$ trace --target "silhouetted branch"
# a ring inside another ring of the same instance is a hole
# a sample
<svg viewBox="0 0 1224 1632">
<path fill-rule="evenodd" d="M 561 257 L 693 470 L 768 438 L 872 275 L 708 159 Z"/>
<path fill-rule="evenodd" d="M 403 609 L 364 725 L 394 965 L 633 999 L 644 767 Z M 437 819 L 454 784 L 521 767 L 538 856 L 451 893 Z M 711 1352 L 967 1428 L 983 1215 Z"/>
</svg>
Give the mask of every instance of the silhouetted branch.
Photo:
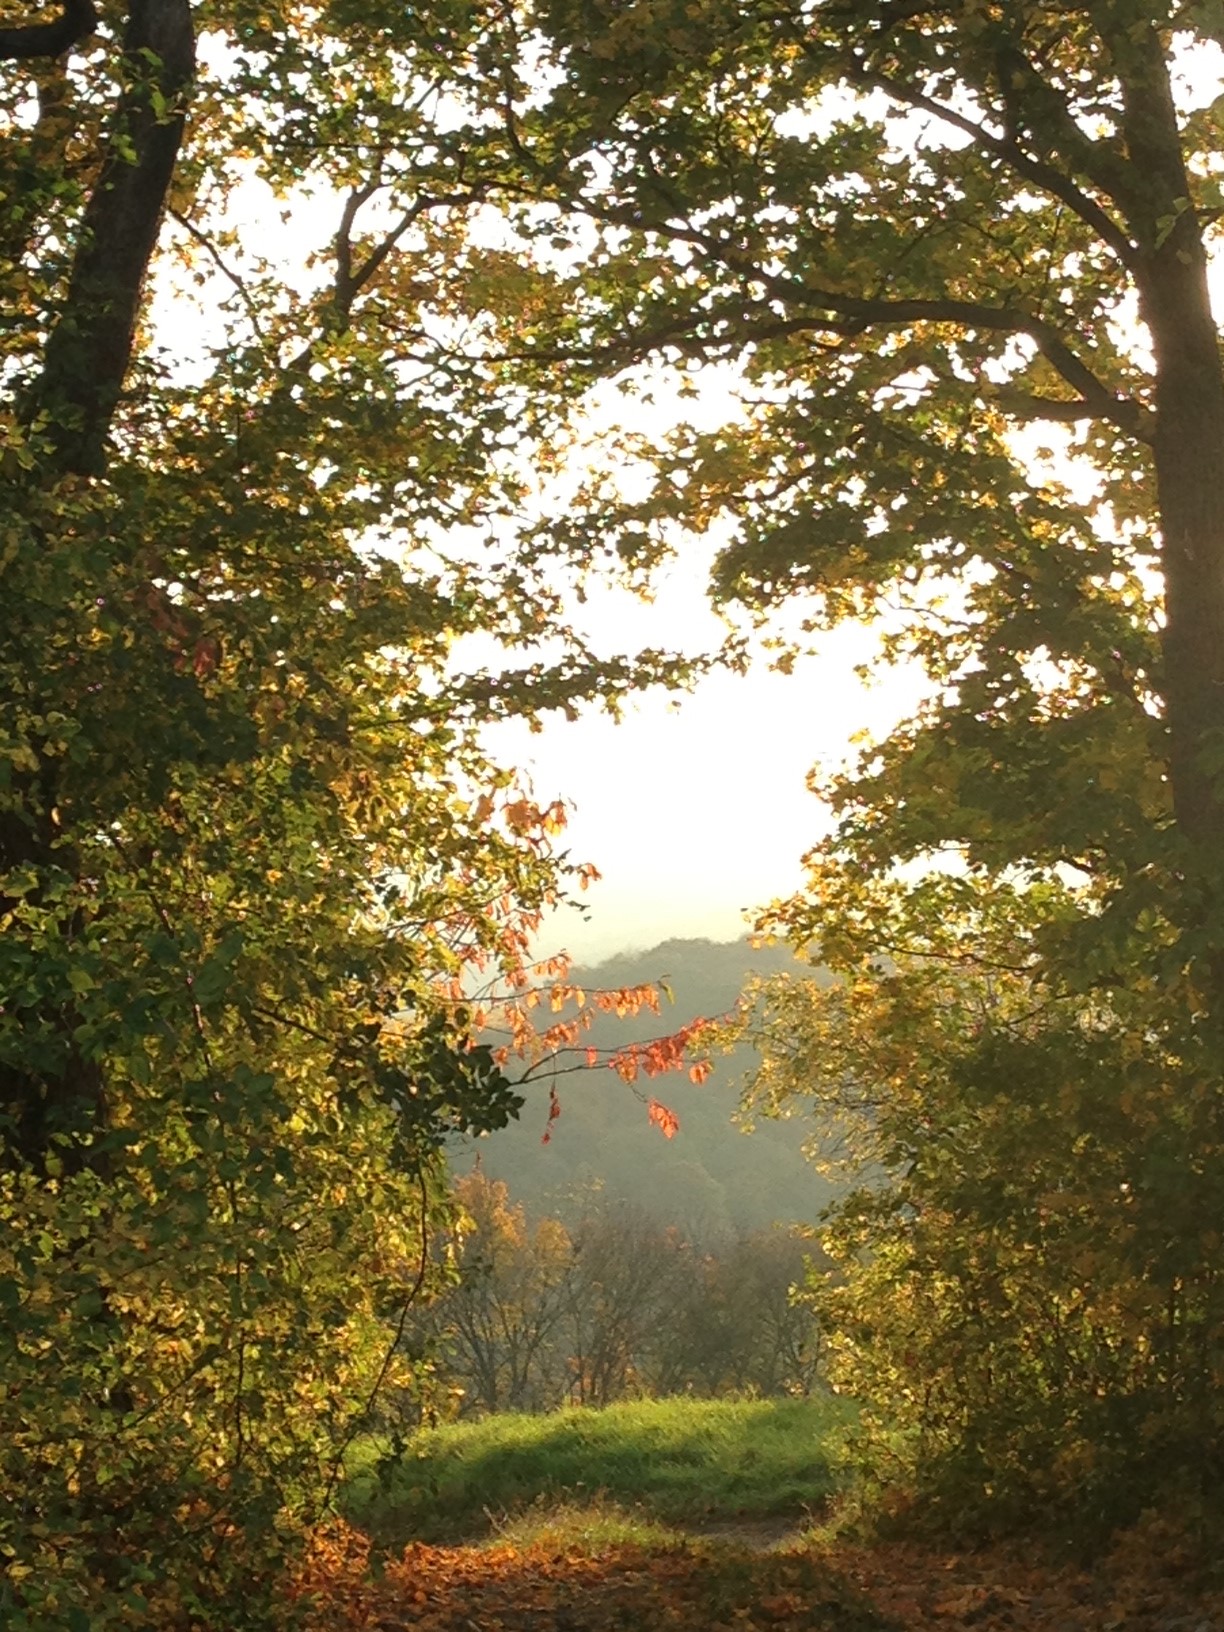
<svg viewBox="0 0 1224 1632">
<path fill-rule="evenodd" d="M 65 0 L 60 15 L 52 21 L 0 28 L 0 61 L 14 61 L 57 57 L 94 33 L 99 18 L 92 0 Z"/>
</svg>

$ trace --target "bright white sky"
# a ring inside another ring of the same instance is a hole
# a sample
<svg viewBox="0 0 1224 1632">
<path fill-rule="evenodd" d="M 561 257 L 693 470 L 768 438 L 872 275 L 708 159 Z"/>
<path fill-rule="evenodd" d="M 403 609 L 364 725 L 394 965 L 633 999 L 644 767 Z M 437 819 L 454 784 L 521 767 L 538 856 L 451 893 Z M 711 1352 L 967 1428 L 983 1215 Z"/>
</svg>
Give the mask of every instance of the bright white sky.
<svg viewBox="0 0 1224 1632">
<path fill-rule="evenodd" d="M 603 877 L 583 897 L 586 919 L 576 909 L 560 913 L 541 940 L 542 953 L 566 949 L 581 963 L 678 935 L 732 939 L 746 931 L 745 914 L 800 886 L 802 855 L 828 827 L 828 813 L 806 787 L 805 776 L 815 763 L 840 763 L 850 750 L 852 736 L 866 729 L 878 735 L 911 710 L 919 698 L 918 677 L 910 671 L 867 686 L 854 671 L 874 651 L 874 640 L 864 628 L 847 626 L 821 639 L 819 656 L 799 661 L 790 676 L 771 672 L 763 660 L 744 676 L 722 671 L 704 678 L 691 694 L 645 696 L 627 709 L 620 724 L 591 711 L 572 724 L 555 717 L 536 735 L 519 723 L 492 729 L 487 738 L 497 758 L 527 770 L 540 803 L 561 797 L 571 805 L 566 845 L 575 861 L 592 861 Z M 652 607 L 641 607 L 624 594 L 592 595 L 597 621 L 614 625 L 625 644 L 715 647 L 724 631 L 705 603 L 704 572 L 681 559 L 669 574 Z"/>
<path fill-rule="evenodd" d="M 675 936 L 734 937 L 745 932 L 745 913 L 795 889 L 801 881 L 800 857 L 828 827 L 827 813 L 804 784 L 813 762 L 841 760 L 855 731 L 889 725 L 907 708 L 896 684 L 867 690 L 852 671 L 870 645 L 860 630 L 844 630 L 829 638 L 825 652 L 785 676 L 762 671 L 746 676 L 712 675 L 676 705 L 663 698 L 643 699 L 618 724 L 597 716 L 549 725 L 536 737 L 520 726 L 500 728 L 491 736 L 499 755 L 529 770 L 538 796 L 565 798 L 572 806 L 567 842 L 574 860 L 592 860 L 603 877 L 586 893 L 587 920 L 574 911 L 561 914 L 546 938 L 584 962 Z"/>
</svg>

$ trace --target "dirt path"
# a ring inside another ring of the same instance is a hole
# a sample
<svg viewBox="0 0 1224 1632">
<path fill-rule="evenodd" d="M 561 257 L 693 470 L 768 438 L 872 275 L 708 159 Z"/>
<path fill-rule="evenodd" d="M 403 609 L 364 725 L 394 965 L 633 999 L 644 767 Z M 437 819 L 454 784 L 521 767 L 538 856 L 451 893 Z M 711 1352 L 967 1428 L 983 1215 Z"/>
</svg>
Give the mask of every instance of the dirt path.
<svg viewBox="0 0 1224 1632">
<path fill-rule="evenodd" d="M 790 1516 L 758 1519 L 735 1519 L 684 1526 L 681 1533 L 698 1541 L 722 1542 L 754 1552 L 784 1551 L 802 1545 L 808 1526 L 803 1520 Z"/>
</svg>

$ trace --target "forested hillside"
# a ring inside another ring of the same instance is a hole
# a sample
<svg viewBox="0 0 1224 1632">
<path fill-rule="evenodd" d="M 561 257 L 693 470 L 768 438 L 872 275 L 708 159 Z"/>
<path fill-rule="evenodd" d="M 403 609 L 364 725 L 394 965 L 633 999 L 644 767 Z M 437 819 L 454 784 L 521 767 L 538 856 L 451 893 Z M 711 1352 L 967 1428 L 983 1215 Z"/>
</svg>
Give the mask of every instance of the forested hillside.
<svg viewBox="0 0 1224 1632">
<path fill-rule="evenodd" d="M 596 1200 L 633 1203 L 657 1222 L 675 1224 L 702 1239 L 763 1228 L 774 1222 L 813 1222 L 831 1193 L 828 1183 L 803 1156 L 800 1146 L 813 1130 L 806 1121 L 759 1118 L 750 1134 L 734 1121 L 744 1080 L 756 1057 L 751 1044 L 743 1044 L 729 1054 L 712 1053 L 710 1077 L 696 1085 L 683 1070 L 654 1079 L 647 1086 L 679 1117 L 680 1129 L 669 1141 L 646 1119 L 630 1087 L 608 1069 L 581 1070 L 555 1079 L 563 1113 L 548 1125 L 549 1077 L 536 1078 L 519 1121 L 477 1141 L 456 1142 L 451 1158 L 457 1172 L 477 1161 L 487 1177 L 506 1181 L 512 1196 L 531 1212 L 577 1217 Z M 749 974 L 812 973 L 787 948 L 675 938 L 645 951 L 626 952 L 574 974 L 585 989 L 632 987 L 648 982 L 665 982 L 674 1001 L 664 999 L 660 1016 L 646 1010 L 628 1018 L 598 1013 L 584 1039 L 604 1049 L 619 1049 L 677 1029 L 700 1017 L 715 1019 L 734 1008 Z"/>
</svg>

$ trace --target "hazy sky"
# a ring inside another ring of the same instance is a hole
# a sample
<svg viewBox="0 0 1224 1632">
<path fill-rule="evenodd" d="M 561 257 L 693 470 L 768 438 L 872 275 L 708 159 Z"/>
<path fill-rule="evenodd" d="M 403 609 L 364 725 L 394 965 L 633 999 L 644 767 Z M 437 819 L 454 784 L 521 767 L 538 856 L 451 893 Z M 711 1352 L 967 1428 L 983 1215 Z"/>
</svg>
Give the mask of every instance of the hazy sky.
<svg viewBox="0 0 1224 1632">
<path fill-rule="evenodd" d="M 745 913 L 795 889 L 802 879 L 801 856 L 828 826 L 828 813 L 804 783 L 813 764 L 842 761 L 857 731 L 881 732 L 910 711 L 919 697 L 913 672 L 865 686 L 854 671 L 873 651 L 874 641 L 863 628 L 845 627 L 820 640 L 820 655 L 799 662 L 790 676 L 771 672 L 763 661 L 745 677 L 721 671 L 702 680 L 691 694 L 646 696 L 630 706 L 620 724 L 593 712 L 570 724 L 557 717 L 536 735 L 520 724 L 497 727 L 488 739 L 500 760 L 528 770 L 540 801 L 561 797 L 572 806 L 566 844 L 575 860 L 593 862 L 603 877 L 582 898 L 589 917 L 566 911 L 549 926 L 541 951 L 567 950 L 582 962 L 680 935 L 729 939 L 746 931 Z M 641 608 L 612 591 L 596 609 L 630 642 L 716 644 L 720 628 L 705 606 L 703 572 L 679 562 L 652 608 Z"/>
</svg>

